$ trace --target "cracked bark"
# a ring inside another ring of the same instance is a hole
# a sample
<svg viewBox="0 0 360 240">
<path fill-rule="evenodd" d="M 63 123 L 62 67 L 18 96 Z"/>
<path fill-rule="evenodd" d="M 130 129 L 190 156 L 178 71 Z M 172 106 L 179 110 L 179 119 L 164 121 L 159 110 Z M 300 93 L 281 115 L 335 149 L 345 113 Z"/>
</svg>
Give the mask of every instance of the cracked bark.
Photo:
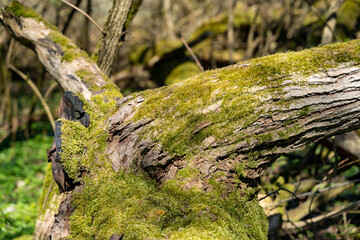
<svg viewBox="0 0 360 240">
<path fill-rule="evenodd" d="M 240 142 L 229 140 L 225 143 L 210 136 L 204 140 L 208 146 L 186 164 L 195 166 L 202 174 L 201 181 L 195 180 L 198 187 L 205 189 L 209 187 L 205 182 L 216 172 L 220 171 L 225 173 L 226 178 L 218 179 L 230 183 L 236 178 L 235 165 L 239 162 L 246 162 L 250 159 L 256 162 L 256 166 L 248 168 L 244 177 L 250 179 L 257 179 L 271 163 L 282 154 L 297 150 L 322 138 L 345 132 L 360 127 L 360 105 L 358 98 L 360 91 L 360 71 L 358 67 L 349 67 L 344 65 L 324 73 L 308 76 L 302 86 L 295 83 L 291 80 L 283 82 L 284 88 L 284 98 L 291 100 L 290 106 L 274 106 L 275 102 L 280 100 L 275 97 L 270 97 L 265 100 L 259 111 L 264 110 L 264 114 L 247 127 L 237 130 L 243 134 L 254 136 L 271 134 L 273 139 L 263 142 L 255 138 Z M 130 99 L 120 105 L 118 112 L 109 119 L 109 135 L 107 151 L 112 162 L 114 170 L 126 169 L 134 165 L 148 170 L 155 179 L 160 182 L 173 178 L 178 169 L 184 168 L 185 159 L 181 157 L 173 157 L 169 155 L 157 144 L 152 141 L 141 136 L 141 132 L 146 132 L 151 126 L 153 119 L 146 119 L 133 123 L 122 124 L 130 120 L 144 100 L 140 98 Z M 296 126 L 299 130 L 289 132 L 285 139 L 281 134 L 287 129 L 290 129 Z M 269 90 L 265 87 L 261 89 L 253 89 L 254 95 Z M 299 116 L 298 110 L 309 108 L 305 116 Z M 293 123 L 284 126 L 284 121 L 293 121 Z M 234 159 L 228 157 L 234 153 L 238 156 Z M 190 188 L 195 183 L 189 183 Z M 253 151 L 259 154 L 252 155 Z"/>
</svg>

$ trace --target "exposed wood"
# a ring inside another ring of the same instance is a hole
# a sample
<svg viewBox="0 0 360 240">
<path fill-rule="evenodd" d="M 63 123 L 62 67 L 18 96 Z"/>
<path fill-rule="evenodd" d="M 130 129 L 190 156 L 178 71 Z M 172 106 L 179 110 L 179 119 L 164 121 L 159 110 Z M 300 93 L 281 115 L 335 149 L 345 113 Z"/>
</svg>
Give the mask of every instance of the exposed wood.
<svg viewBox="0 0 360 240">
<path fill-rule="evenodd" d="M 92 85 L 100 87 L 111 83 L 105 79 L 103 74 L 97 65 L 88 57 L 86 53 L 81 51 L 71 40 L 61 35 L 53 36 L 55 30 L 47 25 L 49 23 L 39 22 L 31 18 L 25 18 L 16 16 L 9 12 L 3 10 L 3 23 L 15 39 L 32 48 L 36 53 L 39 59 L 48 71 L 60 85 L 64 91 L 71 91 L 76 92 L 84 96 L 85 99 L 89 100 L 92 94 L 94 94 L 93 90 L 91 90 Z M 78 72 L 84 70 L 92 74 L 93 78 L 91 84 L 87 83 L 79 76 Z M 73 54 L 78 57 L 76 57 L 70 61 L 64 60 L 64 56 L 68 55 Z M 60 36 L 60 40 L 56 38 Z"/>
</svg>

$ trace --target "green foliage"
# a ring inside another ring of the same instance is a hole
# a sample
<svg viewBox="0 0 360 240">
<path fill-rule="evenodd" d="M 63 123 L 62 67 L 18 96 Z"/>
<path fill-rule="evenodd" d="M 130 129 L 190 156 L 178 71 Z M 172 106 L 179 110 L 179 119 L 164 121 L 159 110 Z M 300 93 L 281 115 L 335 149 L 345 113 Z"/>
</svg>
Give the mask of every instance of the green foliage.
<svg viewBox="0 0 360 240">
<path fill-rule="evenodd" d="M 37 210 L 36 202 L 41 193 L 42 183 L 44 177 L 44 173 L 47 165 L 46 150 L 52 145 L 52 138 L 48 137 L 37 136 L 33 139 L 21 142 L 16 142 L 14 146 L 0 152 L 0 239 L 11 239 L 23 235 L 32 234 L 34 230 Z"/>
</svg>

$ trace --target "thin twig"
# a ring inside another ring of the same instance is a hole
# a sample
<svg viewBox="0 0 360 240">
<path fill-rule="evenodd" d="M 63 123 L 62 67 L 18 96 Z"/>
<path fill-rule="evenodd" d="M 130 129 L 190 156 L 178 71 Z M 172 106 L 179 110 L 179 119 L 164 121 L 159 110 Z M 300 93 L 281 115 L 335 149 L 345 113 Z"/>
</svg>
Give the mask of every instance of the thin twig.
<svg viewBox="0 0 360 240">
<path fill-rule="evenodd" d="M 92 17 L 91 17 L 85 12 L 79 8 L 74 5 L 70 3 L 65 0 L 60 0 L 64 3 L 70 6 L 78 11 L 88 18 L 91 22 L 95 24 L 95 25 L 102 33 L 103 34 L 105 35 L 106 32 L 98 25 Z"/>
<path fill-rule="evenodd" d="M 52 114 L 48 105 L 44 99 L 36 85 L 35 85 L 31 79 L 13 65 L 9 64 L 8 67 L 10 69 L 13 71 L 26 81 L 33 90 L 39 99 L 45 110 L 50 122 L 53 129 L 54 132 L 55 130 L 55 122 Z"/>
<path fill-rule="evenodd" d="M 10 44 L 8 50 L 5 60 L 5 66 L 9 65 L 11 58 L 15 42 L 15 39 L 13 38 L 11 38 Z"/>
<path fill-rule="evenodd" d="M 47 100 L 47 99 L 51 93 L 55 88 L 56 86 L 57 88 L 58 84 L 57 82 L 53 82 L 48 88 L 44 95 L 44 99 Z"/>
<path fill-rule="evenodd" d="M 296 195 L 296 198 L 300 198 L 308 196 L 313 194 L 316 192 L 320 193 L 325 192 L 330 190 L 348 185 L 354 183 L 360 182 L 360 179 L 357 179 L 343 183 L 338 184 L 333 186 L 321 189 L 315 190 L 317 191 L 312 191 Z M 264 205 L 263 208 L 267 208 L 276 206 L 281 204 L 282 203 L 290 201 L 294 199 L 294 197 L 290 197 L 285 199 L 268 205 Z M 273 192 L 260 199 L 259 201 L 275 193 Z"/>
<path fill-rule="evenodd" d="M 350 240 L 349 235 L 348 229 L 347 220 L 346 212 L 343 212 L 343 217 L 345 232 L 345 238 L 346 240 Z"/>
<path fill-rule="evenodd" d="M 258 200 L 261 201 L 266 198 L 274 194 L 279 194 L 279 191 L 282 190 L 286 191 L 293 195 L 293 196 L 292 200 L 297 200 L 297 201 L 299 200 L 296 194 L 293 192 L 285 188 L 281 187 L 280 186 L 277 190 L 270 193 Z"/>
<path fill-rule="evenodd" d="M 199 69 L 203 72 L 204 72 L 204 69 L 200 62 L 188 44 L 184 38 L 180 35 L 180 39 L 193 58 L 195 61 Z"/>
<path fill-rule="evenodd" d="M 360 201 L 355 201 L 357 202 L 352 203 L 347 206 L 345 206 L 327 213 L 319 216 L 308 219 L 302 221 L 294 222 L 289 221 L 289 223 L 284 223 L 282 226 L 283 229 L 290 229 L 288 230 L 302 228 L 309 225 L 311 222 L 316 223 L 323 221 L 330 218 L 334 218 L 334 217 L 338 216 L 344 212 L 350 212 L 351 209 L 354 209 L 360 206 Z"/>
<path fill-rule="evenodd" d="M 360 159 L 358 159 L 348 162 L 349 160 L 348 158 L 342 161 L 338 164 L 338 168 L 337 169 L 339 170 L 344 168 L 348 166 L 354 165 L 356 163 L 360 162 Z M 328 173 L 330 176 L 333 173 L 334 169 L 332 168 Z"/>
</svg>

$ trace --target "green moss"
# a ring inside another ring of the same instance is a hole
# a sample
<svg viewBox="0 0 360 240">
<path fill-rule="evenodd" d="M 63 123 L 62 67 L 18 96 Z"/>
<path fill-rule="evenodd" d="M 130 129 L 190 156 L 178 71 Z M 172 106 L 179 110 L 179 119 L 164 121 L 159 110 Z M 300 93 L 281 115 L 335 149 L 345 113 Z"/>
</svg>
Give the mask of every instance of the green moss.
<svg viewBox="0 0 360 240">
<path fill-rule="evenodd" d="M 245 169 L 246 171 L 246 169 L 243 163 L 238 163 L 237 165 L 236 163 L 235 170 L 236 172 L 239 177 L 245 177 L 246 175 Z"/>
<path fill-rule="evenodd" d="M 70 62 L 80 57 L 89 58 L 86 52 L 78 48 L 73 41 L 57 31 L 51 31 L 49 35 L 48 36 L 51 40 L 58 44 L 62 49 L 64 53 L 62 57 L 62 61 L 66 61 Z"/>
<path fill-rule="evenodd" d="M 192 237 L 198 239 L 265 239 L 267 232 L 267 220 L 253 193 L 245 195 L 240 192 L 234 192 L 227 197 L 220 197 L 220 185 L 217 181 L 210 181 L 218 191 L 204 193 L 195 189 L 181 190 L 182 181 L 195 178 L 199 175 L 198 170 L 188 167 L 179 171 L 175 179 L 167 181 L 161 188 L 145 174 L 140 173 L 124 172 L 115 173 L 112 169 L 111 164 L 104 153 L 106 144 L 107 132 L 101 127 L 84 128 L 80 123 L 62 120 L 62 128 L 63 150 L 61 157 L 65 169 L 71 177 L 78 181 L 82 181 L 84 188 L 81 193 L 74 193 L 72 203 L 75 209 L 71 217 L 70 226 L 71 234 L 68 239 L 108 239 L 114 233 L 124 233 L 124 239 L 164 238 L 166 234 L 170 239 L 188 239 Z M 80 178 L 80 170 L 87 173 Z M 100 121 L 107 118 L 105 115 Z M 95 125 L 100 126 L 100 122 Z"/>
<path fill-rule="evenodd" d="M 12 1 L 10 5 L 5 8 L 5 10 L 18 17 L 31 18 L 35 19 L 37 22 L 41 22 L 46 26 L 51 29 L 55 31 L 57 31 L 57 27 L 56 27 L 47 21 L 42 17 L 35 11 L 32 9 L 28 7 L 23 5 L 17 1 Z"/>
<path fill-rule="evenodd" d="M 265 133 L 267 134 L 256 135 L 254 136 L 255 140 L 256 138 L 259 145 L 264 143 L 269 142 L 272 140 L 273 140 L 273 136 L 272 133 Z"/>
<path fill-rule="evenodd" d="M 103 99 L 103 103 L 104 101 L 108 106 L 108 100 L 111 99 L 121 98 L 122 96 L 120 90 L 107 76 L 103 74 L 102 77 L 105 81 L 107 84 L 100 86 L 94 83 L 96 82 L 95 75 L 87 69 L 81 69 L 77 71 L 76 70 L 76 75 L 83 81 L 88 84 L 91 91 L 100 93 L 102 93 L 97 95 L 98 98 L 100 96 L 107 97 L 107 100 Z M 105 106 L 103 106 L 98 107 L 101 108 Z"/>
<path fill-rule="evenodd" d="M 88 129 L 83 126 L 80 122 L 76 122 L 64 120 L 61 120 L 62 126 L 61 128 L 62 132 L 62 150 L 61 157 L 62 165 L 70 178 L 75 180 L 75 182 L 80 180 L 79 171 L 80 169 L 85 171 L 90 169 L 92 162 L 86 160 L 90 160 L 82 157 L 89 146 L 90 148 L 89 139 L 89 133 Z M 73 134 L 75 132 L 78 134 Z"/>
<path fill-rule="evenodd" d="M 202 35 L 204 33 L 208 31 L 214 36 L 221 34 L 226 33 L 226 32 L 228 28 L 228 15 L 227 13 L 223 13 L 216 16 L 211 19 L 195 30 L 190 39 L 195 39 Z M 250 11 L 244 11 L 244 9 L 238 8 L 234 10 L 234 27 L 236 28 L 245 25 L 251 25 L 252 22 L 254 17 L 254 12 Z"/>
<path fill-rule="evenodd" d="M 192 78 L 167 87 L 143 92 L 136 95 L 142 95 L 145 99 L 144 107 L 140 107 L 133 119 L 135 121 L 145 118 L 159 119 L 142 134 L 160 143 L 166 151 L 180 156 L 186 154 L 193 154 L 200 148 L 203 140 L 208 136 L 212 136 L 224 143 L 229 140 L 235 143 L 246 141 L 250 136 L 239 134 L 239 130 L 244 128 L 258 119 L 261 114 L 271 115 L 278 107 L 285 108 L 294 100 L 287 100 L 283 98 L 284 86 L 289 87 L 293 84 L 302 85 L 302 80 L 311 75 L 342 64 L 355 65 L 360 62 L 359 47 L 359 39 L 345 43 L 337 43 L 298 52 L 280 53 L 244 62 L 222 69 L 202 73 Z M 280 99 L 275 103 L 274 109 L 269 109 L 265 111 L 261 108 L 268 98 Z M 283 122 L 288 130 L 300 130 L 300 126 L 293 122 Z M 309 108 L 302 108 L 294 117 L 303 117 L 309 112 Z M 203 128 L 194 135 L 195 130 L 205 122 L 209 123 L 207 127 Z M 284 81 L 297 77 L 301 80 L 287 81 L 287 84 L 281 85 Z M 279 133 L 279 137 L 286 137 L 285 134 Z M 255 92 L 251 89 L 260 89 Z M 155 138 L 153 132 L 157 133 Z"/>
<path fill-rule="evenodd" d="M 89 58 L 86 52 L 78 48 L 70 39 L 58 32 L 57 28 L 53 25 L 48 22 L 35 11 L 32 9 L 21 4 L 17 1 L 13 1 L 9 6 L 4 9 L 8 11 L 17 17 L 32 18 L 39 22 L 42 22 L 47 28 L 51 30 L 48 36 L 50 39 L 56 43 L 62 48 L 63 52 L 62 60 L 70 62 L 75 59 L 80 57 Z"/>
<path fill-rule="evenodd" d="M 113 83 L 110 80 L 107 76 L 103 75 L 103 79 L 108 83 L 102 86 L 95 85 L 96 80 L 94 74 L 86 69 L 81 69 L 76 72 L 77 76 L 83 81 L 88 84 L 89 89 L 93 92 L 97 93 L 96 95 L 92 95 L 90 104 L 84 99 L 82 99 L 85 104 L 85 110 L 90 114 L 91 120 L 95 125 L 99 120 L 105 116 L 107 116 L 117 110 L 117 105 L 116 100 L 117 100 L 124 96 L 121 93 L 119 88 Z M 81 99 L 81 94 L 78 94 Z"/>
<path fill-rule="evenodd" d="M 208 182 L 215 187 L 211 193 L 205 193 L 195 189 L 182 190 L 181 185 L 190 179 L 196 179 L 200 174 L 198 170 L 189 167 L 179 170 L 175 179 L 167 181 L 164 185 L 160 186 L 144 173 L 123 172 L 115 173 L 112 169 L 111 164 L 104 153 L 108 134 L 102 122 L 108 117 L 103 115 L 89 129 L 76 122 L 62 120 L 62 127 L 63 151 L 61 155 L 65 169 L 72 178 L 83 183 L 84 187 L 81 193 L 74 193 L 72 202 L 74 209 L 70 222 L 70 229 L 71 233 L 68 239 L 108 239 L 114 233 L 124 233 L 124 239 L 159 239 L 168 237 L 172 239 L 265 239 L 267 232 L 267 219 L 257 201 L 255 192 L 247 193 L 235 191 L 226 197 L 220 197 L 224 189 L 214 178 Z M 97 110 L 87 103 L 83 106 L 92 116 Z"/>
<path fill-rule="evenodd" d="M 171 239 L 266 239 L 267 227 L 267 220 L 255 197 L 249 201 L 245 201 L 244 197 L 235 192 L 224 199 L 197 191 L 193 189 L 187 191 L 179 190 L 176 179 L 169 181 L 159 189 L 156 183 L 150 181 L 143 175 L 135 175 L 131 173 L 116 173 L 102 169 L 95 173 L 97 177 L 85 178 L 85 187 L 82 194 L 74 195 L 74 201 L 75 211 L 70 220 L 71 232 L 70 239 L 88 239 L 92 238 L 107 239 L 116 231 L 124 234 L 124 239 L 162 239 L 167 237 Z"/>
</svg>

